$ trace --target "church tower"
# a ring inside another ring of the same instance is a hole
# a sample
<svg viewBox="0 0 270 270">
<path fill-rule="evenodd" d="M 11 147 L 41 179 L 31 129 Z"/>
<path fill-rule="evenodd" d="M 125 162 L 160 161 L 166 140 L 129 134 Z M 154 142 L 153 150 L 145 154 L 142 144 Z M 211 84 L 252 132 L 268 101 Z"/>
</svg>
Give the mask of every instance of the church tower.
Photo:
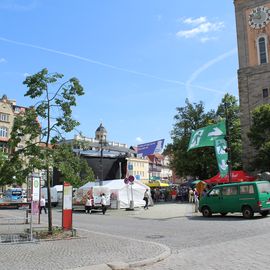
<svg viewBox="0 0 270 270">
<path fill-rule="evenodd" d="M 248 170 L 251 159 L 254 155 L 254 150 L 250 145 L 247 135 L 248 132 L 252 123 L 251 112 L 258 106 L 266 103 L 270 103 L 270 0 L 234 0 L 236 19 L 236 23 L 238 47 L 238 57 L 239 61 L 238 78 L 238 83 L 241 115 L 240 116 L 242 132 L 243 152 L 243 163 L 244 169 Z"/>
<path fill-rule="evenodd" d="M 99 141 L 106 142 L 107 136 L 107 132 L 103 125 L 102 126 L 102 122 L 99 127 L 97 129 L 95 133 L 95 139 Z"/>
</svg>

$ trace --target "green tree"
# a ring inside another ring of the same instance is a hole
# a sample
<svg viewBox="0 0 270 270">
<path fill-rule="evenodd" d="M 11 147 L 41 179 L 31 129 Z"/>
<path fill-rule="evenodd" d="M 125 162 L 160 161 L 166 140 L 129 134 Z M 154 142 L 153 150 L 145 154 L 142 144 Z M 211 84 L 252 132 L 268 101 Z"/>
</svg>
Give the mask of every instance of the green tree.
<svg viewBox="0 0 270 270">
<path fill-rule="evenodd" d="M 28 89 L 25 95 L 30 98 L 36 100 L 36 105 L 28 109 L 22 114 L 15 118 L 14 124 L 9 144 L 11 149 L 13 149 L 10 159 L 14 161 L 17 167 L 17 172 L 20 171 L 20 177 L 25 177 L 36 170 L 46 170 L 48 194 L 48 230 L 52 233 L 52 218 L 50 188 L 50 168 L 56 167 L 60 172 L 62 176 L 75 186 L 82 184 L 90 180 L 94 180 L 94 176 L 86 161 L 81 159 L 73 153 L 71 147 L 64 144 L 56 144 L 63 139 L 63 134 L 70 132 L 80 123 L 72 118 L 72 107 L 76 106 L 76 97 L 84 94 L 83 88 L 79 83 L 78 79 L 74 78 L 62 82 L 63 75 L 58 73 L 49 74 L 47 69 L 43 69 L 39 72 L 26 78 L 24 82 Z M 18 150 L 18 143 L 25 142 L 25 147 Z"/>
<path fill-rule="evenodd" d="M 185 176 L 189 175 L 194 177 L 197 176 L 202 179 L 206 179 L 212 176 L 218 172 L 218 168 L 214 151 L 214 147 L 206 147 L 193 149 L 187 152 L 189 142 L 192 131 L 206 126 L 218 122 L 221 118 L 225 119 L 225 108 L 224 104 L 226 101 L 228 116 L 230 123 L 230 136 L 232 160 L 233 169 L 240 169 L 242 165 L 241 162 L 241 135 L 239 115 L 239 106 L 235 97 L 226 93 L 216 111 L 211 110 L 205 113 L 204 103 L 200 102 L 191 104 L 187 99 L 185 107 L 177 107 L 177 113 L 174 118 L 175 122 L 173 129 L 171 133 L 172 143 L 166 146 L 165 153 L 171 156 L 171 166 L 172 168 L 178 176 Z"/>
<path fill-rule="evenodd" d="M 252 113 L 252 125 L 248 134 L 248 136 L 252 145 L 257 151 L 254 161 L 252 163 L 253 169 L 258 170 L 265 171 L 269 171 L 270 167 L 270 110 L 270 104 L 265 104 L 256 108 Z"/>
<path fill-rule="evenodd" d="M 217 166 L 215 158 L 214 148 L 212 147 L 198 148 L 187 152 L 189 141 L 192 131 L 213 123 L 215 115 L 215 111 L 205 112 L 204 104 L 201 102 L 197 104 L 195 103 L 190 103 L 187 98 L 185 106 L 176 108 L 177 112 L 174 118 L 175 122 L 171 135 L 173 142 L 166 146 L 165 153 L 171 156 L 171 166 L 178 176 L 197 176 L 203 179 L 205 179 L 211 176 L 217 172 Z"/>
<path fill-rule="evenodd" d="M 231 156 L 232 168 L 233 170 L 237 170 L 242 169 L 242 163 L 241 159 L 242 153 L 242 146 L 241 133 L 240 120 L 239 116 L 240 110 L 238 102 L 235 96 L 231 95 L 227 93 L 222 99 L 221 103 L 219 105 L 217 110 L 216 115 L 224 119 L 226 118 L 225 105 L 226 103 L 227 109 L 227 114 L 229 126 L 230 141 L 231 147 Z"/>
</svg>

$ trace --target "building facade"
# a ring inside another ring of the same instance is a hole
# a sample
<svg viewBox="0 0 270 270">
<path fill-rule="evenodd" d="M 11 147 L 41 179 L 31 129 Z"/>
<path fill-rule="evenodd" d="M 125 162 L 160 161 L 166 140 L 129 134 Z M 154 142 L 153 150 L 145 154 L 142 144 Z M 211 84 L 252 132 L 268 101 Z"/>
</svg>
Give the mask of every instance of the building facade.
<svg viewBox="0 0 270 270">
<path fill-rule="evenodd" d="M 16 105 L 16 101 L 15 100 L 11 100 L 5 95 L 4 94 L 0 100 L 0 148 L 4 153 L 8 153 L 9 151 L 8 147 L 7 146 L 13 126 L 16 115 L 20 114 L 25 112 L 25 107 L 19 106 Z M 23 140 L 22 142 L 19 146 L 18 144 L 18 148 L 20 148 L 24 147 Z"/>
<path fill-rule="evenodd" d="M 142 180 L 142 181 L 150 179 L 149 178 L 149 162 L 147 157 L 142 158 L 132 157 L 128 157 L 127 160 L 127 175 L 132 175 L 134 176 L 136 180 Z"/>
<path fill-rule="evenodd" d="M 252 111 L 258 106 L 266 103 L 270 103 L 270 66 L 269 62 L 270 52 L 270 0 L 234 0 L 236 19 L 239 67 L 238 72 L 238 80 L 240 107 L 240 116 L 242 132 L 243 152 L 243 166 L 245 170 L 249 169 L 250 163 L 256 153 L 251 146 L 247 135 L 252 124 L 252 119 L 251 115 Z"/>
</svg>

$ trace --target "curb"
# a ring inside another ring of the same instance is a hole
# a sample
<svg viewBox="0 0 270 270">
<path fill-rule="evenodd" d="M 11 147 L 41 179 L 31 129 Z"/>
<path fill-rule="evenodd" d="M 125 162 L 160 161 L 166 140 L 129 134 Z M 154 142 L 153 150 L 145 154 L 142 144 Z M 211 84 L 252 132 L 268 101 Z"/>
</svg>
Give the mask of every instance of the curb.
<svg viewBox="0 0 270 270">
<path fill-rule="evenodd" d="M 113 262 L 102 264 L 97 265 L 85 266 L 72 269 L 74 270 L 129 270 L 133 268 L 151 265 L 157 262 L 161 261 L 165 259 L 171 255 L 171 249 L 166 246 L 162 244 L 156 243 L 154 243 L 162 247 L 166 250 L 165 251 L 159 255 L 153 258 L 141 260 L 142 261 L 136 261 L 131 263 L 119 262 Z"/>
<path fill-rule="evenodd" d="M 171 254 L 171 250 L 167 246 L 157 243 L 155 243 L 162 246 L 165 250 L 164 252 L 156 257 L 139 261 L 131 263 L 129 263 L 129 267 L 140 267 L 150 265 L 163 260 L 170 256 Z"/>
</svg>

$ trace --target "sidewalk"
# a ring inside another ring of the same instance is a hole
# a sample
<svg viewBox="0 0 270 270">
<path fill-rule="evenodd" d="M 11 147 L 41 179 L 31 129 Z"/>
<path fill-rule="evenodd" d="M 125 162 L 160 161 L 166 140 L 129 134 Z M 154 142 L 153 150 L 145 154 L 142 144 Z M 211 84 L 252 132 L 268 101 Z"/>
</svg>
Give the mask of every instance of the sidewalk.
<svg viewBox="0 0 270 270">
<path fill-rule="evenodd" d="M 96 270 L 125 269 L 132 269 L 135 267 L 148 265 L 164 259 L 170 255 L 170 249 L 164 245 L 152 242 L 132 239 L 125 237 L 115 236 L 104 233 L 99 233 L 86 230 L 79 230 L 78 232 L 81 237 L 76 239 L 52 241 L 44 241 L 34 244 L 1 245 L 1 251 L 0 262 L 2 270 L 6 270 L 13 269 L 13 270 L 22 269 L 37 270 L 35 269 L 47 270 L 51 269 Z M 112 210 L 113 215 L 137 216 L 135 218 L 164 219 L 189 216 L 193 215 L 192 210 L 192 205 L 176 203 L 171 205 L 161 204 L 157 205 L 146 210 L 140 208 L 133 211 L 117 210 Z"/>
</svg>

